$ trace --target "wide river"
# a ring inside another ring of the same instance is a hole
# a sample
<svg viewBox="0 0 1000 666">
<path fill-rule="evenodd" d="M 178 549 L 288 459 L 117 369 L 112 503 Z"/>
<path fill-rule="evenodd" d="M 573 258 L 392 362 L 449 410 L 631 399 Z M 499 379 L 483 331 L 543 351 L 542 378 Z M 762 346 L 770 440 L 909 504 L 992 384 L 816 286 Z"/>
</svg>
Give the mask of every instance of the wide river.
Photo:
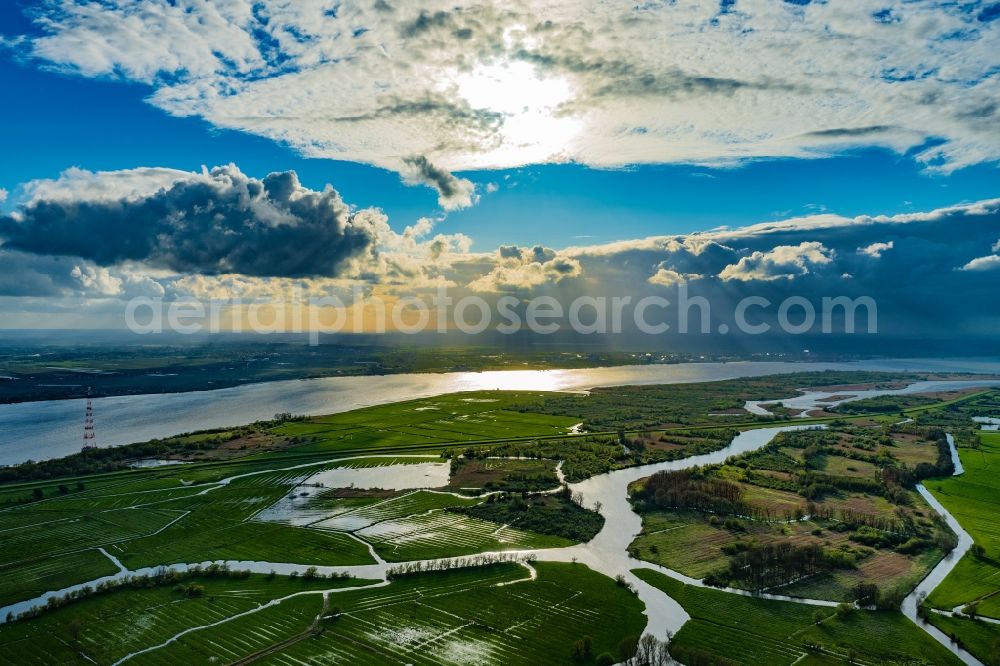
<svg viewBox="0 0 1000 666">
<path fill-rule="evenodd" d="M 1000 373 L 999 358 L 956 359 L 893 359 L 856 362 L 824 363 L 751 362 L 666 364 L 566 370 L 476 372 L 345 377 L 269 382 L 211 391 L 111 397 L 94 400 L 97 441 L 100 446 L 114 446 L 210 428 L 245 424 L 284 412 L 313 415 L 340 412 L 361 407 L 453 392 L 475 390 L 580 390 L 594 387 L 635 384 L 684 383 L 817 370 L 858 370 Z M 62 400 L 0 405 L 0 465 L 60 457 L 79 451 L 81 443 L 85 407 L 82 400 Z"/>
</svg>

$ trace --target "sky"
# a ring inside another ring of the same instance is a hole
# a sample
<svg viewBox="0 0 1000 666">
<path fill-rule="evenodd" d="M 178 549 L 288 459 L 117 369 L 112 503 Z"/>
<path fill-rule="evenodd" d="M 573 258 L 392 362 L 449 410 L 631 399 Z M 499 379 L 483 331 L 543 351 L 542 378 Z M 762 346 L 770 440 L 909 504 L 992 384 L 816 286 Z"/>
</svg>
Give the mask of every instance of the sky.
<svg viewBox="0 0 1000 666">
<path fill-rule="evenodd" d="M 0 162 L 0 306 L 4 327 L 117 327 L 128 298 L 266 298 L 296 285 L 317 296 L 358 286 L 391 299 L 444 286 L 494 299 L 501 296 L 642 294 L 684 287 L 728 303 L 748 294 L 872 294 L 897 332 L 941 327 L 942 315 L 925 301 L 944 303 L 968 335 L 989 335 L 997 318 L 990 307 L 946 299 L 949 290 L 990 299 L 1000 264 L 997 163 L 1000 158 L 1000 3 L 747 1 L 646 3 L 635 5 L 569 2 L 277 2 L 166 0 L 16 0 L 0 5 L 0 85 L 9 93 L 0 113 L 5 159 Z M 885 276 L 912 277 L 903 294 Z"/>
</svg>

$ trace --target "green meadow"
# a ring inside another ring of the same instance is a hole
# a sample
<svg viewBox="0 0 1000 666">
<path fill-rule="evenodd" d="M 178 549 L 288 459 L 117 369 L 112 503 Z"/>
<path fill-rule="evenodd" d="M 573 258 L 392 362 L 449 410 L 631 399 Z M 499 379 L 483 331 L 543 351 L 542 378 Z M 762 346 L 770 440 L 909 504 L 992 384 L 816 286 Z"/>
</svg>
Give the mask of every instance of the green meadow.
<svg viewBox="0 0 1000 666">
<path fill-rule="evenodd" d="M 979 614 L 1000 619 L 1000 523 L 997 518 L 1000 514 L 1000 433 L 984 433 L 980 435 L 981 447 L 977 449 L 961 449 L 959 454 L 966 472 L 961 476 L 932 481 L 924 484 L 955 517 L 973 538 L 978 548 L 967 554 L 954 570 L 926 601 L 933 607 L 950 610 L 956 606 L 977 602 Z"/>
<path fill-rule="evenodd" d="M 639 569 L 633 572 L 643 580 L 662 590 L 679 603 L 691 617 L 671 642 L 671 653 L 685 663 L 786 664 L 877 664 L 900 663 L 925 664 L 961 664 L 959 660 L 897 611 L 853 611 L 842 615 L 833 608 L 739 596 L 721 591 L 686 585 L 653 570 Z"/>
</svg>

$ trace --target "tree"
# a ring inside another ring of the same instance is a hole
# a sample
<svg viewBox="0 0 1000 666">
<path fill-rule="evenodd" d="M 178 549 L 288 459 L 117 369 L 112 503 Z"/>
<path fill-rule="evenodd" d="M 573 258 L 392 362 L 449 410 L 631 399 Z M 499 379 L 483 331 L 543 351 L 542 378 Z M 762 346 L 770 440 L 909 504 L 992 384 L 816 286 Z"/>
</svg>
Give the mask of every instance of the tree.
<svg viewBox="0 0 1000 666">
<path fill-rule="evenodd" d="M 634 658 L 637 652 L 640 638 L 636 635 L 627 635 L 618 643 L 618 653 L 621 660 L 628 664 L 634 663 Z"/>
<path fill-rule="evenodd" d="M 67 634 L 74 643 L 78 642 L 80 636 L 82 631 L 82 624 L 79 618 L 74 618 L 67 624 Z"/>
<path fill-rule="evenodd" d="M 586 652 L 584 646 L 583 639 L 576 641 L 571 649 L 571 656 L 574 661 L 582 661 L 586 656 Z"/>
<path fill-rule="evenodd" d="M 661 641 L 651 634 L 647 634 L 643 635 L 639 642 L 635 658 L 635 661 L 646 666 L 666 666 L 670 661 L 669 648 L 669 631 L 668 633 L 668 641 Z"/>
</svg>

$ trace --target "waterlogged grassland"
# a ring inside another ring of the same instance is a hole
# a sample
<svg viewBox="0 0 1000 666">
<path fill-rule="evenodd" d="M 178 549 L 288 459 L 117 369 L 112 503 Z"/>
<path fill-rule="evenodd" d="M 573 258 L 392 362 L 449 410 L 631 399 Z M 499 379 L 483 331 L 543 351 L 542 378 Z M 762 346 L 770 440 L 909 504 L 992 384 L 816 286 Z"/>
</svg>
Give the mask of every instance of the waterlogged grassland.
<svg viewBox="0 0 1000 666">
<path fill-rule="evenodd" d="M 322 622 L 322 632 L 313 640 L 300 642 L 268 658 L 268 664 L 335 663 L 379 664 L 400 662 L 421 666 L 433 664 L 495 664 L 526 665 L 572 663 L 571 653 L 574 643 L 589 635 L 593 653 L 576 663 L 593 664 L 596 656 L 605 652 L 615 655 L 622 636 L 640 634 L 645 624 L 641 602 L 627 589 L 579 564 L 537 563 L 538 579 L 531 582 L 524 567 L 508 564 L 468 570 L 407 575 L 394 580 L 389 587 L 331 595 L 330 605 L 339 607 L 340 614 Z"/>
<path fill-rule="evenodd" d="M 304 598 L 317 615 L 321 606 L 319 591 L 368 584 L 373 581 L 312 579 L 275 576 L 252 575 L 244 578 L 218 577 L 188 577 L 182 585 L 202 587 L 197 595 L 186 593 L 172 585 L 153 586 L 141 589 L 124 589 L 87 598 L 35 618 L 0 626 L 0 664 L 71 664 L 83 662 L 110 664 L 131 653 L 160 644 L 183 631 L 225 621 L 239 614 L 251 611 L 272 600 L 307 591 L 317 592 Z M 239 631 L 246 628 L 246 621 L 234 620 L 214 628 L 200 630 L 179 641 L 177 647 L 164 651 L 165 659 L 157 650 L 133 659 L 128 663 L 208 663 L 209 657 L 218 656 L 231 661 L 236 651 L 220 652 L 205 649 L 207 641 L 220 646 L 245 641 Z M 277 606 L 286 614 L 293 615 L 296 604 L 289 600 Z M 264 618 L 275 624 L 276 617 Z"/>
<path fill-rule="evenodd" d="M 949 665 L 962 663 L 900 613 L 893 611 L 855 611 L 842 617 L 831 608 L 819 608 L 793 603 L 738 596 L 715 590 L 687 586 L 653 570 L 634 570 L 637 576 L 665 592 L 683 606 L 692 618 L 677 634 L 671 644 L 671 655 L 685 663 L 790 664 L 797 663 L 820 664 L 890 664 L 895 663 Z"/>
<path fill-rule="evenodd" d="M 972 536 L 977 547 L 963 558 L 954 570 L 928 599 L 928 603 L 937 608 L 950 609 L 958 605 L 978 602 L 979 614 L 1000 618 L 1000 506 L 1000 433 L 980 433 L 981 445 L 980 449 L 961 449 L 960 456 L 966 472 L 961 476 L 927 482 L 926 486 Z"/>
<path fill-rule="evenodd" d="M 237 617 L 217 627 L 191 632 L 162 647 L 138 656 L 128 662 L 145 666 L 173 666 L 177 664 L 232 664 L 244 659 L 266 652 L 276 646 L 297 638 L 304 640 L 310 636 L 309 629 L 322 613 L 323 603 L 320 595 L 313 594 L 294 597 L 283 601 L 279 604 L 248 615 Z"/>
<path fill-rule="evenodd" d="M 233 480 L 229 485 L 186 485 L 188 469 L 176 469 L 174 478 L 156 478 L 147 490 L 141 482 L 124 479 L 0 511 L 0 566 L 4 581 L 0 597 L 9 603 L 116 572 L 117 568 L 96 549 L 102 547 L 130 568 L 221 559 L 286 561 L 290 558 L 302 564 L 365 564 L 373 561 L 365 545 L 346 535 L 249 521 L 255 514 L 283 496 L 304 473 L 294 470 L 264 473 Z"/>
<path fill-rule="evenodd" d="M 383 521 L 357 532 L 358 536 L 372 544 L 378 554 L 387 561 L 398 562 L 473 554 L 483 552 L 558 547 L 573 545 L 574 541 L 563 537 L 538 534 L 521 530 L 497 523 L 448 512 L 441 511 L 409 516 L 403 519 Z"/>
<path fill-rule="evenodd" d="M 384 521 L 401 520 L 411 516 L 437 512 L 447 508 L 468 506 L 480 502 L 476 499 L 466 499 L 445 493 L 418 490 L 414 491 L 403 491 L 381 500 L 375 492 L 373 497 L 365 498 L 365 503 L 360 507 L 337 512 L 333 517 L 311 524 L 315 527 L 325 529 L 354 531 Z M 331 491 L 331 494 L 339 494 L 341 491 Z M 356 501 L 362 498 L 358 497 L 352 499 Z"/>
</svg>

